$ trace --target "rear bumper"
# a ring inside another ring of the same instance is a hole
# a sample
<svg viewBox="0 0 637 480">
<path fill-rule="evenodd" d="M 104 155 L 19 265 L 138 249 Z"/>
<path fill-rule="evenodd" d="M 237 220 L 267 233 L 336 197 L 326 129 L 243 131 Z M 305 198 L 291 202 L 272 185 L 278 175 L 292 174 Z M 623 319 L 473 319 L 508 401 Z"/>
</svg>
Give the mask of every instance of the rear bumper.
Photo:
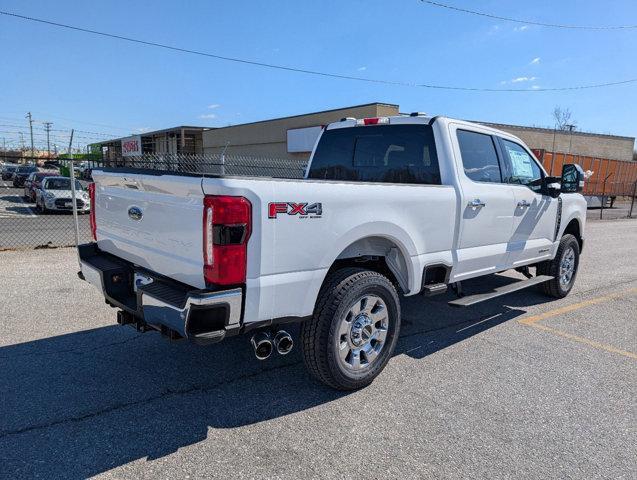
<svg viewBox="0 0 637 480">
<path fill-rule="evenodd" d="M 120 323 L 131 323 L 143 330 L 150 328 L 158 330 L 174 338 L 185 337 L 198 344 L 204 345 L 218 342 L 227 336 L 238 333 L 241 327 L 243 300 L 243 293 L 241 288 L 220 291 L 198 290 L 137 267 L 129 262 L 99 250 L 95 244 L 79 245 L 81 269 L 80 277 L 93 285 L 102 293 L 109 304 L 122 310 L 124 314 L 120 315 Z M 134 288 L 135 272 L 140 273 L 153 279 L 152 283 Z"/>
</svg>

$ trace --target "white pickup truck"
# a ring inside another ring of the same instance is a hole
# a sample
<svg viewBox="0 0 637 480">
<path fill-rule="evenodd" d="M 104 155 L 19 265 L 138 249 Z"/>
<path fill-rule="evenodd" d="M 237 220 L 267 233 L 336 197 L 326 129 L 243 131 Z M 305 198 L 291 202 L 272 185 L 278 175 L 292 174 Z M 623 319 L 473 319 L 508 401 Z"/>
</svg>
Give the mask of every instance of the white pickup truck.
<svg viewBox="0 0 637 480">
<path fill-rule="evenodd" d="M 460 120 L 416 115 L 344 120 L 327 125 L 316 144 L 304 180 L 192 174 L 122 168 L 93 170 L 91 226 L 95 242 L 79 246 L 82 278 L 95 285 L 118 311 L 118 322 L 203 344 L 217 343 L 229 335 L 251 332 L 256 356 L 265 360 L 274 350 L 284 355 L 293 347 L 292 337 L 280 327 L 289 322 L 300 321 L 302 356 L 312 376 L 337 389 L 357 389 L 370 383 L 388 363 L 397 342 L 401 320 L 399 296 L 441 294 L 451 285 L 458 296 L 449 304 L 462 307 L 536 284 L 552 297 L 565 297 L 573 287 L 584 239 L 586 203 L 580 193 L 585 178 L 580 167 L 566 164 L 561 178 L 549 177 L 522 140 L 501 131 Z M 516 268 L 528 278 L 488 292 L 462 296 L 461 281 Z"/>
</svg>

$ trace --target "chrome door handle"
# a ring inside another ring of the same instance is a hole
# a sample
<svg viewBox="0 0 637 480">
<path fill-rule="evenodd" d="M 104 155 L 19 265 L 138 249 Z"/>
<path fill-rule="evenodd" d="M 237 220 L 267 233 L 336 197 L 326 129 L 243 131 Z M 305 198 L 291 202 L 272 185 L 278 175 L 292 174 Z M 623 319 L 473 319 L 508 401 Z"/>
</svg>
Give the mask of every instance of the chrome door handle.
<svg viewBox="0 0 637 480">
<path fill-rule="evenodd" d="M 521 208 L 527 208 L 531 206 L 532 205 L 525 200 L 524 200 L 517 203 L 517 206 Z"/>
<path fill-rule="evenodd" d="M 468 203 L 468 207 L 470 207 L 474 209 L 481 208 L 486 206 L 486 204 L 479 199 L 474 199 Z"/>
</svg>

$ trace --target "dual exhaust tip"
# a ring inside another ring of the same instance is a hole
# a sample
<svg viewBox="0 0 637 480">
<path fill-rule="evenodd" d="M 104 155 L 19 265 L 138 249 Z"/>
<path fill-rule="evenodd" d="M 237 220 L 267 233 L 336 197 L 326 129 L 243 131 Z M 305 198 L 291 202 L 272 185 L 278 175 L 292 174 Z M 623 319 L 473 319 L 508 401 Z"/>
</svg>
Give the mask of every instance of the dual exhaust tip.
<svg viewBox="0 0 637 480">
<path fill-rule="evenodd" d="M 273 337 L 269 332 L 263 331 L 254 334 L 251 339 L 251 343 L 253 347 L 255 355 L 258 360 L 265 360 L 269 358 L 275 349 L 280 355 L 287 355 L 292 349 L 294 344 L 292 338 L 289 333 L 283 330 L 279 330 Z"/>
</svg>

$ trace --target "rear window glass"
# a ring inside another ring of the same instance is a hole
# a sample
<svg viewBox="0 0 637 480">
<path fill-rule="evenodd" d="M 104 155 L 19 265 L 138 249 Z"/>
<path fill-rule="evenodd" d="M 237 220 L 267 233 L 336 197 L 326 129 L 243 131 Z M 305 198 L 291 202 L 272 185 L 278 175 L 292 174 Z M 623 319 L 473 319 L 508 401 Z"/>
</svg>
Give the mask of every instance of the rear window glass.
<svg viewBox="0 0 637 480">
<path fill-rule="evenodd" d="M 322 136 L 315 152 L 308 177 L 315 179 L 340 180 L 393 183 L 440 184 L 440 174 L 432 128 L 427 125 L 376 125 L 327 130 Z"/>
</svg>

